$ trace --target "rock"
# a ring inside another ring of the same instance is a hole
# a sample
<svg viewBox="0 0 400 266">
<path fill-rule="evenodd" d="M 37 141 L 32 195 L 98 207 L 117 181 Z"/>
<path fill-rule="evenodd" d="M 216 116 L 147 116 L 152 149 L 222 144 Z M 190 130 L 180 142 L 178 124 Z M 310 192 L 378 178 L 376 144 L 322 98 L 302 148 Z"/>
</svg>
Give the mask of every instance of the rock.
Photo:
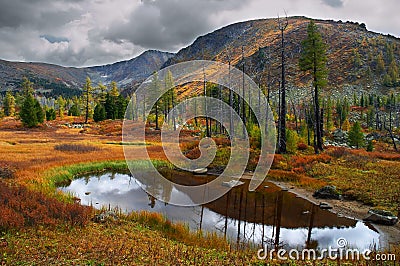
<svg viewBox="0 0 400 266">
<path fill-rule="evenodd" d="M 337 191 L 335 186 L 326 186 L 314 192 L 313 197 L 323 199 L 335 199 L 340 200 L 342 197 L 338 191 Z"/>
<path fill-rule="evenodd" d="M 244 183 L 244 182 L 237 180 L 232 180 L 230 181 L 222 182 L 222 185 L 228 187 L 232 188 L 238 186 L 243 185 Z"/>
<path fill-rule="evenodd" d="M 326 210 L 334 208 L 329 204 L 324 202 L 321 202 L 319 205 L 320 208 L 322 209 L 326 209 Z"/>
<path fill-rule="evenodd" d="M 105 211 L 107 212 L 103 212 L 94 216 L 93 221 L 99 223 L 103 223 L 109 221 L 114 221 L 118 220 L 118 217 L 116 213 L 112 211 Z"/>
<path fill-rule="evenodd" d="M 90 192 L 85 192 L 85 195 L 90 195 L 92 193 Z"/>
<path fill-rule="evenodd" d="M 392 226 L 396 224 L 399 220 L 399 218 L 395 216 L 390 212 L 382 210 L 379 210 L 373 209 L 368 211 L 368 215 L 365 219 L 364 217 L 364 221 L 367 221 L 378 224 L 388 225 Z"/>
<path fill-rule="evenodd" d="M 197 168 L 199 169 L 194 169 L 192 172 L 195 174 L 206 174 L 208 170 L 207 168 Z"/>
<path fill-rule="evenodd" d="M 377 132 L 373 132 L 369 134 L 365 137 L 367 141 L 378 140 L 381 138 L 379 134 Z"/>
<path fill-rule="evenodd" d="M 336 129 L 332 134 L 335 142 L 339 144 L 343 144 L 347 143 L 348 136 L 348 132 L 344 131 L 340 129 Z"/>
</svg>

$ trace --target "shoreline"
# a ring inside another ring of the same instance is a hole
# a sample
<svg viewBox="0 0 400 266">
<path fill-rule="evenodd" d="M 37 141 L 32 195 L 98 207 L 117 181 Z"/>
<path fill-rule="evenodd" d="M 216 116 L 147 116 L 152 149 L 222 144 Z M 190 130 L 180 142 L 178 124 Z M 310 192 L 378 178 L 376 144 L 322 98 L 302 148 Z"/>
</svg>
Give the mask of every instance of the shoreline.
<svg viewBox="0 0 400 266">
<path fill-rule="evenodd" d="M 330 211 L 338 215 L 361 221 L 366 217 L 368 212 L 372 207 L 358 201 L 341 199 L 342 200 L 328 199 L 317 199 L 312 196 L 314 192 L 310 189 L 299 187 L 292 183 L 288 182 L 282 182 L 276 181 L 269 179 L 264 180 L 271 183 L 281 188 L 287 188 L 289 192 L 294 194 L 317 205 L 321 202 L 325 202 L 334 207 Z M 386 249 L 391 247 L 389 246 L 396 244 L 396 245 L 400 244 L 400 222 L 393 226 L 388 226 L 376 224 L 370 224 L 379 232 L 379 247 Z M 253 176 L 251 173 L 245 172 L 242 177 L 244 179 L 249 179 Z"/>
</svg>

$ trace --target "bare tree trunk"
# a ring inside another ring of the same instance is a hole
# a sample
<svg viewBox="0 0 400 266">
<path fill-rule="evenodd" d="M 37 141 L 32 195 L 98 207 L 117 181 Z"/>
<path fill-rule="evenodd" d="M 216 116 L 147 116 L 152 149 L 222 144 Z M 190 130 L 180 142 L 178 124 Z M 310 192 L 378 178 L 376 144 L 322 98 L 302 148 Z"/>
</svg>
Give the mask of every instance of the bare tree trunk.
<svg viewBox="0 0 400 266">
<path fill-rule="evenodd" d="M 209 124 L 209 120 L 207 114 L 207 100 L 205 100 L 205 111 L 206 117 L 205 115 L 206 123 L 206 135 L 207 137 L 211 137 L 211 134 Z M 207 97 L 206 84 L 206 76 L 204 68 L 203 67 L 203 72 L 204 78 L 203 83 L 204 97 Z"/>
<path fill-rule="evenodd" d="M 280 96 L 281 100 L 280 101 L 279 126 L 279 134 L 278 153 L 287 153 L 286 144 L 286 114 L 287 110 L 286 105 L 286 87 L 285 64 L 285 47 L 284 32 L 288 25 L 288 21 L 287 16 L 285 24 L 281 23 L 281 22 L 278 16 L 279 29 L 281 32 L 281 83 L 280 92 L 281 90 Z"/>
<path fill-rule="evenodd" d="M 229 129 L 230 139 L 233 139 L 234 137 L 234 133 L 233 116 L 233 97 L 233 93 L 231 89 L 230 90 L 231 82 L 231 62 L 229 57 L 229 71 L 228 75 L 229 81 L 228 80 L 229 90 L 229 97 L 230 115 L 230 122 Z"/>
<path fill-rule="evenodd" d="M 242 60 L 243 64 L 242 69 L 242 100 L 241 98 L 242 106 L 242 112 L 243 130 L 243 138 L 245 138 L 246 134 L 246 116 L 245 99 L 245 70 L 244 53 L 244 46 L 242 46 Z"/>
<path fill-rule="evenodd" d="M 194 98 L 195 112 L 194 117 L 195 115 L 194 120 L 196 128 L 198 127 L 197 111 L 197 100 L 198 99 Z"/>
<path fill-rule="evenodd" d="M 309 223 L 308 233 L 307 235 L 306 248 L 311 248 L 310 245 L 311 241 L 312 229 L 314 226 L 315 207 L 314 203 L 313 205 L 312 203 L 311 213 Z"/>
<path fill-rule="evenodd" d="M 159 130 L 158 115 L 158 102 L 157 100 L 155 107 L 155 113 L 156 119 L 155 117 L 156 121 L 154 122 L 156 122 L 156 126 L 155 129 L 158 130 Z"/>
<path fill-rule="evenodd" d="M 172 108 L 172 116 L 174 131 L 176 131 L 176 124 L 175 111 L 174 107 L 175 108 L 174 90 L 172 87 L 172 92 L 171 96 L 172 106 L 173 110 Z"/>
<path fill-rule="evenodd" d="M 279 248 L 280 238 L 281 222 L 283 205 L 283 192 L 281 191 L 278 192 L 277 202 L 276 209 L 277 207 L 276 214 L 277 212 L 276 221 L 276 226 L 275 243 L 275 247 L 278 251 Z"/>
<path fill-rule="evenodd" d="M 316 64 L 314 64 L 314 102 L 315 122 L 314 126 L 315 128 L 315 135 L 316 143 L 314 143 L 315 147 L 315 153 L 318 154 L 320 150 L 321 151 L 323 150 L 322 143 L 322 134 L 320 124 L 321 126 L 321 122 L 320 111 L 321 113 L 319 102 L 319 95 L 317 83 L 316 74 L 317 71 Z"/>
<path fill-rule="evenodd" d="M 385 124 L 384 126 L 385 128 L 389 133 L 392 140 L 393 146 L 396 151 L 398 151 L 397 146 L 395 140 L 395 136 L 393 135 L 392 128 L 392 124 L 391 122 L 392 118 L 392 114 L 391 105 L 389 108 L 389 126 L 388 128 Z"/>
<path fill-rule="evenodd" d="M 294 116 L 295 122 L 295 124 L 296 132 L 299 133 L 298 125 L 298 121 L 297 121 L 298 119 L 295 105 L 294 104 L 293 100 L 291 100 L 292 108 Z"/>
</svg>

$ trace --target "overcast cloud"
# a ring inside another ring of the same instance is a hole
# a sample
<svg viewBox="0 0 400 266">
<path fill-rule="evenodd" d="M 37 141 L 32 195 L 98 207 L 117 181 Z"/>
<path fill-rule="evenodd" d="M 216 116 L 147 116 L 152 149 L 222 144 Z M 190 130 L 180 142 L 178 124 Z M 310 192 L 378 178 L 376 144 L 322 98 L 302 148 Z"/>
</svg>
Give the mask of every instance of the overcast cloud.
<svg viewBox="0 0 400 266">
<path fill-rule="evenodd" d="M 398 0 L 387 0 L 383 1 L 371 0 L 358 1 L 354 0 L 285 0 L 277 1 L 263 0 L 113 0 L 0 0 L 0 58 L 7 60 L 47 62 L 67 66 L 84 66 L 104 64 L 131 58 L 148 49 L 157 49 L 165 51 L 175 52 L 193 42 L 197 37 L 234 22 L 258 18 L 275 17 L 285 9 L 289 16 L 302 15 L 315 18 L 358 21 L 366 23 L 368 29 L 384 33 L 400 36 L 400 18 L 397 14 Z"/>
</svg>

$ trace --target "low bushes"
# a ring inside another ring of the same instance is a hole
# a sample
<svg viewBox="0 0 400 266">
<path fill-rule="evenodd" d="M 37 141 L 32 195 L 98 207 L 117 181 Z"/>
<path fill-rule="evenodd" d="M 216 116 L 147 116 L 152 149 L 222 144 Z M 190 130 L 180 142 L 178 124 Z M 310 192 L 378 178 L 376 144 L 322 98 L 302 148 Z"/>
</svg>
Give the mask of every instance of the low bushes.
<svg viewBox="0 0 400 266">
<path fill-rule="evenodd" d="M 85 153 L 92 152 L 100 150 L 98 147 L 88 145 L 76 144 L 59 144 L 54 147 L 55 150 L 66 152 L 70 152 Z"/>
<path fill-rule="evenodd" d="M 69 224 L 73 226 L 77 225 L 81 226 L 86 224 L 89 220 L 91 215 L 91 208 L 82 206 L 76 203 L 67 203 L 61 202 L 56 199 L 47 197 L 43 194 L 39 192 L 29 190 L 22 186 L 12 186 L 0 180 L 0 229 L 5 230 L 13 228 L 19 228 L 23 226 L 48 225 L 57 225 L 61 222 Z"/>
<path fill-rule="evenodd" d="M 0 178 L 13 178 L 14 174 L 14 171 L 9 165 L 5 164 L 0 164 Z"/>
<path fill-rule="evenodd" d="M 296 156 L 292 156 L 290 165 L 295 168 L 298 167 L 303 167 L 307 165 L 309 165 L 313 163 L 319 163 L 317 162 L 327 163 L 331 162 L 332 158 L 332 157 L 327 154 L 323 153 L 322 154 L 316 155 L 310 155 Z"/>
</svg>

